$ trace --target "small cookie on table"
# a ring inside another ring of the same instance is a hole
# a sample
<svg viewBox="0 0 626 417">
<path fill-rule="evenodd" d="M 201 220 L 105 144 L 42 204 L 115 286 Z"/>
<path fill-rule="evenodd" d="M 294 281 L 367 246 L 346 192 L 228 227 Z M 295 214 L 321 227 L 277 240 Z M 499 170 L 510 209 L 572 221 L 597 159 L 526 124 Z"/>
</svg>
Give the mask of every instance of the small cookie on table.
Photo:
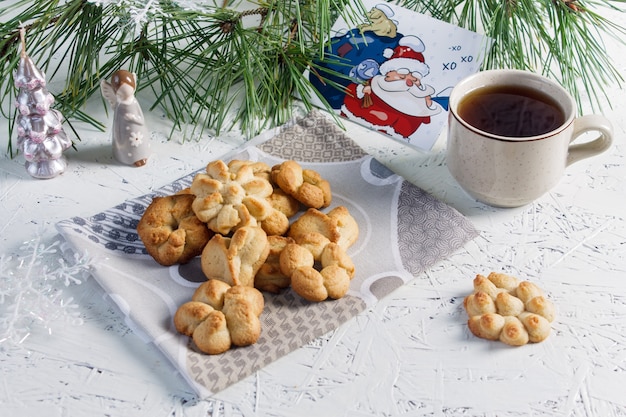
<svg viewBox="0 0 626 417">
<path fill-rule="evenodd" d="M 547 299 L 543 291 L 536 285 L 528 281 L 521 281 L 514 277 L 506 274 L 492 272 L 486 277 L 479 274 L 474 278 L 474 292 L 464 298 L 464 307 L 469 317 L 468 322 L 469 329 L 475 336 L 491 340 L 497 340 L 512 346 L 520 346 L 529 343 L 537 343 L 543 341 L 549 336 L 551 329 L 550 323 L 555 319 L 555 305 Z"/>
</svg>

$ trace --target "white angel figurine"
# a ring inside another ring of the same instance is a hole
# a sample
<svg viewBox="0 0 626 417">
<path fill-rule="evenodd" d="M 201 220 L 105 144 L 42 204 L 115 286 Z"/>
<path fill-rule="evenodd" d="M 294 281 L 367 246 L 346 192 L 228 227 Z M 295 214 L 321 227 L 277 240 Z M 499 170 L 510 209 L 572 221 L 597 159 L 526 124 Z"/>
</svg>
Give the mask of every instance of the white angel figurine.
<svg viewBox="0 0 626 417">
<path fill-rule="evenodd" d="M 133 165 L 139 167 L 145 165 L 150 154 L 149 134 L 146 128 L 142 110 L 134 94 L 136 87 L 136 75 L 126 70 L 118 70 L 111 76 L 111 83 L 103 79 L 101 83 L 101 92 L 110 104 L 114 112 L 112 135 L 113 156 L 120 162 L 127 165 Z"/>
</svg>

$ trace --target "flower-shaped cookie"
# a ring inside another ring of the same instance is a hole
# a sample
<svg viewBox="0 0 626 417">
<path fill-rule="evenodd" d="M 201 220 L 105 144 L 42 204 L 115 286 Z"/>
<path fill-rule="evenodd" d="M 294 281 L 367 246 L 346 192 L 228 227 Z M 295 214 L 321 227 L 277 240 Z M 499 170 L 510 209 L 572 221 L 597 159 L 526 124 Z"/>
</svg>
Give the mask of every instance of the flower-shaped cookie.
<svg viewBox="0 0 626 417">
<path fill-rule="evenodd" d="M 337 244 L 346 250 L 358 239 L 359 231 L 358 224 L 345 206 L 338 206 L 326 213 L 313 208 L 309 209 L 292 224 L 287 235 L 294 238 L 297 236 L 311 232 L 318 232 L 332 242 Z"/>
<path fill-rule="evenodd" d="M 264 291 L 277 292 L 291 286 L 296 293 L 310 301 L 322 301 L 328 298 L 338 299 L 346 294 L 355 270 L 354 264 L 345 251 L 358 239 L 359 230 L 358 225 L 345 206 L 338 206 L 326 214 L 311 207 L 291 225 L 287 236 L 270 236 L 270 254 L 256 275 L 254 282 L 255 287 Z"/>
<path fill-rule="evenodd" d="M 295 243 L 287 243 L 280 254 L 279 263 L 281 272 L 290 278 L 291 287 L 296 293 L 307 300 L 316 302 L 323 301 L 328 298 L 337 299 L 342 298 L 347 292 L 352 278 L 355 272 L 354 264 L 343 248 L 317 232 L 309 232 L 295 237 Z M 319 270 L 315 268 L 316 264 L 320 265 Z"/>
<path fill-rule="evenodd" d="M 473 282 L 474 292 L 464 298 L 464 307 L 469 317 L 468 324 L 469 329 L 475 336 L 491 340 L 498 340 L 509 345 L 518 346 L 531 342 L 535 343 L 543 341 L 549 336 L 551 329 L 550 323 L 555 319 L 555 307 L 546 297 L 543 291 L 536 285 L 528 281 L 520 281 L 516 278 L 505 274 L 492 272 L 488 277 L 478 274 Z"/>
<path fill-rule="evenodd" d="M 203 249 L 201 256 L 201 264 L 202 270 L 208 279 L 218 279 L 232 285 L 254 286 L 254 277 L 267 258 L 269 253 L 270 247 L 266 233 L 259 226 L 246 226 L 236 230 L 230 238 L 217 234 L 212 237 Z"/>
<path fill-rule="evenodd" d="M 144 244 L 148 253 L 161 265 L 168 266 L 178 263 L 185 263 L 201 253 L 206 244 L 213 234 L 196 216 L 191 208 L 195 196 L 187 194 L 178 194 L 164 197 L 155 197 L 144 213 L 137 226 L 137 233 Z"/>
<path fill-rule="evenodd" d="M 196 197 L 192 205 L 193 210 L 198 218 L 207 224 L 210 229 L 217 233 L 226 235 L 240 227 L 248 225 L 257 225 L 257 221 L 265 219 L 275 211 L 267 199 L 273 193 L 273 187 L 264 177 L 255 175 L 253 164 L 241 164 L 236 161 L 232 162 L 233 170 L 224 161 L 218 160 L 208 164 L 206 168 L 206 174 L 197 174 L 192 182 L 191 191 Z"/>
<path fill-rule="evenodd" d="M 325 180 L 315 171 L 308 169 L 304 169 L 296 162 L 292 160 L 288 160 L 271 168 L 271 180 L 280 187 L 283 191 L 292 196 L 307 207 L 319 208 L 328 207 L 332 199 L 331 188 L 329 182 Z"/>
<path fill-rule="evenodd" d="M 198 287 L 192 296 L 192 300 L 180 306 L 174 316 L 174 324 L 178 332 L 191 337 L 198 348 L 203 352 L 210 354 L 219 354 L 228 350 L 232 345 L 239 346 L 247 346 L 257 342 L 261 332 L 261 324 L 259 317 L 264 307 L 264 300 L 262 295 L 256 288 L 241 286 L 231 286 L 219 280 L 208 280 Z"/>
<path fill-rule="evenodd" d="M 258 222 L 260 227 L 269 235 L 282 235 L 286 233 L 289 227 L 289 218 L 293 216 L 299 211 L 300 203 L 292 197 L 285 193 L 271 182 L 271 168 L 265 162 L 256 162 L 244 160 L 233 160 L 227 164 L 231 172 L 237 173 L 243 168 L 248 166 L 252 169 L 254 176 L 269 182 L 274 189 L 267 199 L 268 202 L 273 209 L 269 211 L 265 210 L 255 217 Z"/>
</svg>

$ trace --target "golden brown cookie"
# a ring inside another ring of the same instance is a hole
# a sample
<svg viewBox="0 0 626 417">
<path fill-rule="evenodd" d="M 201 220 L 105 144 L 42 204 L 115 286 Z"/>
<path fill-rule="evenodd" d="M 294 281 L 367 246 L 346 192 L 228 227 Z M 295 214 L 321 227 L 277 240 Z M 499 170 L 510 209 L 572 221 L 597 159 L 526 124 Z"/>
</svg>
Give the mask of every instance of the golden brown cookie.
<svg viewBox="0 0 626 417">
<path fill-rule="evenodd" d="M 261 267 L 255 276 L 254 285 L 257 289 L 274 293 L 278 293 L 283 289 L 289 287 L 290 283 L 290 277 L 282 272 L 280 266 L 280 255 L 287 244 L 294 243 L 293 239 L 282 236 L 268 236 L 268 240 L 270 248 L 269 254 L 265 262 Z"/>
<path fill-rule="evenodd" d="M 206 319 L 199 324 L 192 334 L 192 338 L 198 349 L 205 353 L 213 355 L 222 353 L 230 349 L 232 342 L 225 315 L 220 311 L 214 310 Z"/>
<path fill-rule="evenodd" d="M 536 285 L 527 281 L 520 282 L 517 278 L 505 274 L 492 272 L 487 277 L 478 274 L 473 281 L 474 292 L 464 298 L 464 307 L 469 317 L 468 322 L 469 329 L 475 336 L 491 340 L 498 340 L 509 345 L 516 346 L 543 341 L 547 338 L 551 331 L 550 323 L 555 317 L 555 307 L 545 296 L 542 290 Z"/>
<path fill-rule="evenodd" d="M 137 233 L 144 244 L 148 253 L 161 265 L 168 266 L 178 263 L 186 263 L 196 256 L 200 255 L 204 247 L 213 234 L 203 222 L 199 220 L 192 209 L 192 205 L 195 198 L 192 194 L 177 194 L 164 197 L 155 197 L 144 213 L 137 226 Z"/>
<path fill-rule="evenodd" d="M 348 249 L 358 239 L 359 231 L 358 225 L 356 221 L 349 212 L 347 208 L 343 206 L 339 206 L 334 208 L 326 214 L 314 208 L 310 208 L 295 221 L 291 226 L 288 233 L 289 236 L 297 240 L 299 235 L 315 232 L 322 235 L 332 242 L 339 244 L 344 250 Z"/>
<path fill-rule="evenodd" d="M 194 293 L 193 300 L 185 303 L 179 307 L 174 316 L 174 323 L 177 331 L 191 337 L 198 349 L 209 354 L 220 354 L 229 349 L 231 345 L 246 346 L 257 342 L 261 333 L 261 323 L 259 318 L 264 308 L 264 301 L 263 296 L 256 288 L 240 286 L 230 286 L 220 281 L 210 280 L 201 285 Z M 221 308 L 215 308 L 200 300 L 205 300 Z"/>
<path fill-rule="evenodd" d="M 194 211 L 199 219 L 207 224 L 210 229 L 217 233 L 226 235 L 243 226 L 256 226 L 258 221 L 262 220 L 272 213 L 273 209 L 267 199 L 273 192 L 273 187 L 268 181 L 260 176 L 255 176 L 253 166 L 249 164 L 239 164 L 233 172 L 224 161 L 218 160 L 207 164 L 206 173 L 200 173 L 195 176 L 191 186 L 191 191 L 196 197 L 192 205 Z"/>
<path fill-rule="evenodd" d="M 350 282 L 355 272 L 355 268 L 351 259 L 339 245 L 329 241 L 317 233 L 311 233 L 308 240 L 304 241 L 304 244 L 294 243 L 287 244 L 280 255 L 280 266 L 282 273 L 290 277 L 292 289 L 300 296 L 310 301 L 319 302 L 328 298 L 337 299 L 343 297 L 349 289 Z M 323 247 L 318 247 L 318 242 L 326 242 Z M 322 237 L 316 240 L 315 237 Z"/>
<path fill-rule="evenodd" d="M 214 310 L 212 307 L 202 302 L 190 301 L 180 306 L 177 310 L 174 316 L 174 325 L 178 332 L 188 336 L 191 336 L 198 325 L 208 317 Z"/>
<path fill-rule="evenodd" d="M 290 160 L 274 166 L 271 170 L 271 179 L 282 190 L 303 204 L 308 207 L 318 208 L 328 207 L 332 200 L 331 188 L 329 182 L 325 180 L 315 171 L 307 169 L 303 169 L 296 161 Z"/>
<path fill-rule="evenodd" d="M 217 310 L 221 310 L 224 302 L 224 294 L 232 287 L 223 281 L 216 279 L 209 279 L 203 283 L 197 288 L 192 296 L 192 301 L 195 301 L 210 305 L 212 307 Z"/>
<path fill-rule="evenodd" d="M 219 279 L 232 286 L 237 285 L 254 286 L 254 277 L 267 258 L 270 248 L 266 233 L 259 227 L 246 226 L 236 230 L 230 238 L 217 234 L 207 243 L 201 255 L 201 267 L 207 279 Z"/>
</svg>

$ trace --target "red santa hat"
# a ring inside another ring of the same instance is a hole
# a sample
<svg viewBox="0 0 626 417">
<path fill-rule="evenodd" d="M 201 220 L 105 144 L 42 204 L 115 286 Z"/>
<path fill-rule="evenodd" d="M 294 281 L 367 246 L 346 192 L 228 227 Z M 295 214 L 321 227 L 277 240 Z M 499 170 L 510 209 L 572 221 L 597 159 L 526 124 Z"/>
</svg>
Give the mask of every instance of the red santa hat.
<svg viewBox="0 0 626 417">
<path fill-rule="evenodd" d="M 425 59 L 422 53 L 425 51 L 425 46 L 421 39 L 415 36 L 409 35 L 400 39 L 397 47 L 393 49 L 387 48 L 382 55 L 389 59 L 380 65 L 380 74 L 385 74 L 390 71 L 394 70 L 405 69 L 412 73 L 418 73 L 423 78 L 429 74 L 429 67 L 424 63 Z"/>
</svg>

